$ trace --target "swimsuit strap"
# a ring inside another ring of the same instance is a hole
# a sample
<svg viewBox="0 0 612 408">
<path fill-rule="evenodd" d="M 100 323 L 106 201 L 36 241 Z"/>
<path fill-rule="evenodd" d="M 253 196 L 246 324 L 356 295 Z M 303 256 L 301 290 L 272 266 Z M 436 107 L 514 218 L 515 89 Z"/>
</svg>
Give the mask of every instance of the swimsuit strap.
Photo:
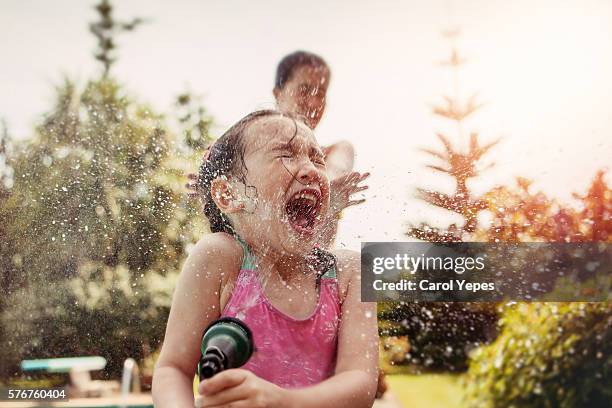
<svg viewBox="0 0 612 408">
<path fill-rule="evenodd" d="M 326 271 L 320 275 L 320 279 L 336 279 L 337 276 L 336 271 L 336 257 L 332 253 L 317 246 L 313 249 L 318 262 L 321 263 L 321 269 Z M 326 270 L 322 268 L 327 267 Z"/>
<path fill-rule="evenodd" d="M 255 255 L 251 252 L 248 245 L 242 238 L 237 235 L 235 235 L 236 240 L 241 246 L 243 250 L 243 259 L 241 267 L 242 270 L 256 270 L 256 259 Z M 336 279 L 337 275 L 336 272 L 336 260 L 334 255 L 327 251 L 317 248 L 316 250 L 323 254 L 323 256 L 328 257 L 330 266 L 325 273 L 321 275 L 321 279 Z"/>
<path fill-rule="evenodd" d="M 321 277 L 323 279 L 337 279 L 336 266 L 335 260 L 333 264 Z"/>
<path fill-rule="evenodd" d="M 234 235 L 236 239 L 241 246 L 243 250 L 243 259 L 241 267 L 241 270 L 255 270 L 256 266 L 256 259 L 250 250 L 247 243 L 241 238 L 237 235 Z"/>
</svg>

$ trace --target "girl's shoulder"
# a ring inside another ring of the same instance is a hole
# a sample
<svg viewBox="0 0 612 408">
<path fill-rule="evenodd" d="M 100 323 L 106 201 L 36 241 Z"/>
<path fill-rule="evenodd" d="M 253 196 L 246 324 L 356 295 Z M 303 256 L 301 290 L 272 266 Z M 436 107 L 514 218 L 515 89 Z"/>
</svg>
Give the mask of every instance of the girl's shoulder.
<svg viewBox="0 0 612 408">
<path fill-rule="evenodd" d="M 232 279 L 239 271 L 242 262 L 243 252 L 242 248 L 235 238 L 228 234 L 223 232 L 218 232 L 203 235 L 190 252 L 188 260 L 195 263 L 199 269 L 206 269 L 207 273 L 218 275 L 223 286 L 228 279 Z"/>
<path fill-rule="evenodd" d="M 342 303 L 346 297 L 348 290 L 350 284 L 360 284 L 360 256 L 358 252 L 345 249 L 338 249 L 330 251 L 336 259 L 336 273 L 338 284 L 339 296 Z"/>
<path fill-rule="evenodd" d="M 234 237 L 224 232 L 216 232 L 203 235 L 195 245 L 193 250 L 197 253 L 215 254 L 215 255 L 224 257 L 229 259 L 236 255 L 242 255 L 242 250 L 240 245 Z"/>
</svg>

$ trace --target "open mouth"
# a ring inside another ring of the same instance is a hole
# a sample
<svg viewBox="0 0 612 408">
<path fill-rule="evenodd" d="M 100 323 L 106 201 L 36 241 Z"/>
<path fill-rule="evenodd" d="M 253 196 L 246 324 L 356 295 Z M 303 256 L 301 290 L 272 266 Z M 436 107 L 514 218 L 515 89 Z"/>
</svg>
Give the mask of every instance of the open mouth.
<svg viewBox="0 0 612 408">
<path fill-rule="evenodd" d="M 321 208 L 321 193 L 315 189 L 303 189 L 294 194 L 287 202 L 285 208 L 288 218 L 290 226 L 297 232 L 300 234 L 312 234 Z"/>
</svg>

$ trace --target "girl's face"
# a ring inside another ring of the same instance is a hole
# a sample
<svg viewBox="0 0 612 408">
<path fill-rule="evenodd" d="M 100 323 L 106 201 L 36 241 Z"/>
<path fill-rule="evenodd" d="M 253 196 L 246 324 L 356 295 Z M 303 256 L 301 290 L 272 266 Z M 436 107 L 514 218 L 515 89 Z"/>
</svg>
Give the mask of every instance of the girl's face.
<svg viewBox="0 0 612 408">
<path fill-rule="evenodd" d="M 234 218 L 248 242 L 264 243 L 277 251 L 294 254 L 305 254 L 310 252 L 320 233 L 329 204 L 329 182 L 326 175 L 324 156 L 311 130 L 305 125 L 292 119 L 277 115 L 257 119 L 248 126 L 243 137 L 245 145 L 246 184 L 237 185 L 243 195 L 254 197 L 243 212 L 235 214 Z"/>
<path fill-rule="evenodd" d="M 274 92 L 279 110 L 286 112 L 291 112 L 303 116 L 307 121 L 310 128 L 314 129 L 321 120 L 326 104 L 326 95 L 329 82 L 329 70 L 323 66 L 317 66 L 304 65 L 294 68 L 289 79 L 284 85 L 282 89 L 275 88 Z"/>
</svg>

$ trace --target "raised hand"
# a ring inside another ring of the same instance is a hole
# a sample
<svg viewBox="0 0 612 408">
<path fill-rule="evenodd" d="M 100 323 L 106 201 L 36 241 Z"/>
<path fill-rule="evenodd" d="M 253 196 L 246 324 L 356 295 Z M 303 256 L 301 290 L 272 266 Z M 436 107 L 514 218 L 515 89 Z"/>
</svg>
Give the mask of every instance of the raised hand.
<svg viewBox="0 0 612 408">
<path fill-rule="evenodd" d="M 366 199 L 351 200 L 351 196 L 354 194 L 368 189 L 367 185 L 359 186 L 371 173 L 367 172 L 362 174 L 358 172 L 350 172 L 331 181 L 330 186 L 330 216 L 337 218 L 341 211 L 347 207 L 363 203 Z"/>
<path fill-rule="evenodd" d="M 188 173 L 187 175 L 188 181 L 185 185 L 188 191 L 188 196 L 190 199 L 194 199 L 198 197 L 200 193 L 198 189 L 198 175 L 194 173 Z M 210 145 L 203 153 L 202 160 L 206 161 L 210 153 Z"/>
</svg>

